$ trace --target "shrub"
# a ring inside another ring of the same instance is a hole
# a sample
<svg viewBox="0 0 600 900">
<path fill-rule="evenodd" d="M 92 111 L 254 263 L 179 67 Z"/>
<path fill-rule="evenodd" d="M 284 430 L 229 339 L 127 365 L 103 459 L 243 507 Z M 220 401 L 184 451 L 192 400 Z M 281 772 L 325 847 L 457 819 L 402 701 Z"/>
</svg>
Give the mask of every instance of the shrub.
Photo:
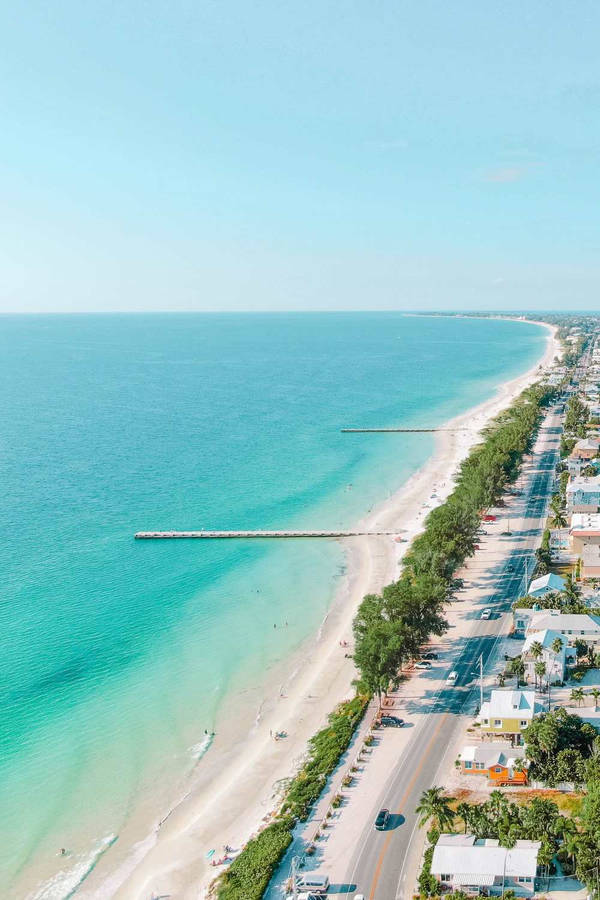
<svg viewBox="0 0 600 900">
<path fill-rule="evenodd" d="M 294 822 L 287 816 L 274 822 L 249 841 L 242 852 L 231 864 L 227 871 L 222 874 L 218 881 L 218 900 L 260 900 L 278 864 L 292 840 L 291 830 Z"/>
</svg>

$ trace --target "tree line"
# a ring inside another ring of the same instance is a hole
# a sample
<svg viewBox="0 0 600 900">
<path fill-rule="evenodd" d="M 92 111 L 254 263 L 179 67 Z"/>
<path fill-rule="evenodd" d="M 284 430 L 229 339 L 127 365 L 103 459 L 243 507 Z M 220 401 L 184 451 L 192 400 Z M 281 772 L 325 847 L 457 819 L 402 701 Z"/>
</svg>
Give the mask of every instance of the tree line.
<svg viewBox="0 0 600 900">
<path fill-rule="evenodd" d="M 363 599 L 354 622 L 355 649 L 354 658 L 360 674 L 359 688 L 380 695 L 396 684 L 403 665 L 418 654 L 422 646 L 433 636 L 441 636 L 447 627 L 443 609 L 457 587 L 455 572 L 474 551 L 483 511 L 498 502 L 507 485 L 516 478 L 523 456 L 531 451 L 544 409 L 556 395 L 555 388 L 539 383 L 526 389 L 509 408 L 498 416 L 485 430 L 483 441 L 475 447 L 461 465 L 454 489 L 446 501 L 427 516 L 423 533 L 414 540 L 405 560 L 400 578 L 384 588 L 380 594 L 369 594 Z"/>
</svg>

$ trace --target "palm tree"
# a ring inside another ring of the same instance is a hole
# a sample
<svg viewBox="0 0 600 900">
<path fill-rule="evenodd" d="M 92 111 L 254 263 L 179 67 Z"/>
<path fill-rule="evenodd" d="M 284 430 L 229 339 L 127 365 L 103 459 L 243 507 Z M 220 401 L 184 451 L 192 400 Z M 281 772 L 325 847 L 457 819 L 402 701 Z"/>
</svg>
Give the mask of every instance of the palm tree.
<svg viewBox="0 0 600 900">
<path fill-rule="evenodd" d="M 587 692 L 593 697 L 594 701 L 594 707 L 596 711 L 598 708 L 598 700 L 600 696 L 600 690 L 598 687 L 594 687 Z"/>
<path fill-rule="evenodd" d="M 463 802 L 459 803 L 456 809 L 457 815 L 463 820 L 464 826 L 464 833 L 467 834 L 467 829 L 469 825 L 469 819 L 471 807 L 469 803 Z"/>
<path fill-rule="evenodd" d="M 580 848 L 581 838 L 579 834 L 575 831 L 573 832 L 567 832 L 564 837 L 563 847 L 570 861 L 575 865 L 576 859 Z"/>
<path fill-rule="evenodd" d="M 567 525 L 567 520 L 563 511 L 559 509 L 560 510 L 553 511 L 553 514 L 551 522 L 553 528 L 565 528 Z"/>
<path fill-rule="evenodd" d="M 530 645 L 529 651 L 534 660 L 539 659 L 543 652 L 543 645 L 539 641 L 535 641 Z"/>
<path fill-rule="evenodd" d="M 540 686 L 542 685 L 543 681 L 543 677 L 546 673 L 546 663 L 542 661 L 535 662 L 534 670 L 536 677 L 536 681 L 538 677 Z"/>
<path fill-rule="evenodd" d="M 568 598 L 570 602 L 575 602 L 578 598 L 578 590 L 573 577 L 573 573 L 568 573 L 565 578 L 565 586 L 563 590 L 563 594 Z"/>
<path fill-rule="evenodd" d="M 491 792 L 489 800 L 486 805 L 487 808 L 492 815 L 495 822 L 497 822 L 501 817 L 508 804 L 507 798 L 505 796 L 500 790 L 495 790 Z"/>
<path fill-rule="evenodd" d="M 562 651 L 563 645 L 563 640 L 558 635 L 552 643 L 551 648 L 555 655 L 559 655 Z"/>
<path fill-rule="evenodd" d="M 583 688 L 579 687 L 571 690 L 570 699 L 575 702 L 580 706 L 583 702 L 585 696 Z"/>
<path fill-rule="evenodd" d="M 517 682 L 516 687 L 519 688 L 521 679 L 524 675 L 525 671 L 525 665 L 521 657 L 515 657 L 511 662 L 511 669 L 513 673 L 516 677 Z"/>
<path fill-rule="evenodd" d="M 449 799 L 443 795 L 443 789 L 435 786 L 424 791 L 421 796 L 419 804 L 416 808 L 415 812 L 420 815 L 419 826 L 422 827 L 431 819 L 435 820 L 440 831 L 447 827 L 451 826 L 454 820 L 454 814 L 451 809 L 449 803 Z"/>
</svg>

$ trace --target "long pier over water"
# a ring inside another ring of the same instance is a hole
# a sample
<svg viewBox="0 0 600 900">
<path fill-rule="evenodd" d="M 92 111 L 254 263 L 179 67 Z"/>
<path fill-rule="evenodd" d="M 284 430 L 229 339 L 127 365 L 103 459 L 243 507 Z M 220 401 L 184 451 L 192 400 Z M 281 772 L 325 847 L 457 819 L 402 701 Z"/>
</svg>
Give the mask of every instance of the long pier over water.
<svg viewBox="0 0 600 900">
<path fill-rule="evenodd" d="M 420 433 L 443 432 L 455 432 L 469 430 L 465 428 L 342 428 L 340 433 Z"/>
<path fill-rule="evenodd" d="M 345 530 L 325 531 L 262 531 L 140 531 L 135 534 L 135 539 L 141 540 L 156 539 L 218 539 L 241 538 L 337 538 L 372 535 L 397 535 L 399 531 L 383 531 L 373 530 L 365 531 L 355 530 L 349 531 Z"/>
</svg>

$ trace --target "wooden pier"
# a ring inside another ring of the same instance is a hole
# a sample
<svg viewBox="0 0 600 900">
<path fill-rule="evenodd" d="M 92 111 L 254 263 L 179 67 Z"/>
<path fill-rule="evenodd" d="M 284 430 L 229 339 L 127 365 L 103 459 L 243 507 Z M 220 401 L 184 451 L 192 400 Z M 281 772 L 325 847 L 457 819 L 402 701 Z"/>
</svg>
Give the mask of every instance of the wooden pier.
<svg viewBox="0 0 600 900">
<path fill-rule="evenodd" d="M 421 433 L 444 432 L 455 432 L 469 430 L 465 428 L 342 428 L 340 433 Z"/>
<path fill-rule="evenodd" d="M 358 536 L 380 535 L 389 536 L 398 535 L 399 531 L 380 531 L 376 530 L 362 531 L 355 530 L 349 531 L 344 530 L 326 531 L 233 531 L 140 531 L 135 534 L 135 540 L 168 539 L 230 539 L 234 538 L 253 539 L 265 538 L 269 539 L 292 538 L 342 538 Z"/>
</svg>

